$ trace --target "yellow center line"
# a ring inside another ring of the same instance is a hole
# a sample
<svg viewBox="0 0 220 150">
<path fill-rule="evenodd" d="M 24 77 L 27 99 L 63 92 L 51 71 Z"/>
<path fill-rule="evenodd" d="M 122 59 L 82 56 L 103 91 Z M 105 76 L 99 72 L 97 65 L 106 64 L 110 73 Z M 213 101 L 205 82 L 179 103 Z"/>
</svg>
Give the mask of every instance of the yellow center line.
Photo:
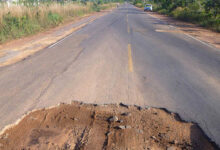
<svg viewBox="0 0 220 150">
<path fill-rule="evenodd" d="M 133 66 L 132 55 L 131 44 L 128 44 L 128 63 L 129 71 L 132 72 L 133 72 Z"/>
<path fill-rule="evenodd" d="M 127 27 L 127 32 L 130 33 L 130 29 L 128 24 Z"/>
<path fill-rule="evenodd" d="M 130 33 L 130 28 L 128 22 L 128 13 L 127 16 L 127 21 L 126 19 L 127 23 L 127 32 Z"/>
</svg>

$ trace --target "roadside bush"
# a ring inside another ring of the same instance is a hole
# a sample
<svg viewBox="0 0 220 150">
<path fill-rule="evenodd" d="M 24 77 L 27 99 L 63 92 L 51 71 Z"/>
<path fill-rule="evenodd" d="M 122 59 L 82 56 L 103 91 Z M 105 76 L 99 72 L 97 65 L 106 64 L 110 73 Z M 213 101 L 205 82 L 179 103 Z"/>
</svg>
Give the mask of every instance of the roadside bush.
<svg viewBox="0 0 220 150">
<path fill-rule="evenodd" d="M 185 8 L 179 7 L 177 8 L 169 14 L 172 16 L 178 19 L 180 19 L 184 21 L 188 21 L 190 22 L 197 23 L 202 21 L 206 18 L 208 17 L 205 13 L 193 10 L 189 8 Z"/>
<path fill-rule="evenodd" d="M 187 8 L 178 7 L 173 11 L 169 14 L 172 16 L 178 19 L 185 21 L 196 23 L 204 27 L 206 27 L 214 30 L 218 32 L 220 32 L 220 19 L 218 18 L 212 17 L 212 15 L 204 12 L 194 11 Z"/>
<path fill-rule="evenodd" d="M 157 11 L 162 14 L 166 14 L 174 17 L 181 20 L 190 22 L 195 23 L 204 27 L 206 27 L 215 31 L 220 32 L 220 5 L 219 0 L 194 0 L 190 2 L 187 0 L 178 0 L 174 1 L 168 0 L 152 0 L 151 3 L 155 5 L 153 11 Z"/>
<path fill-rule="evenodd" d="M 199 24 L 202 26 L 207 27 L 215 31 L 220 32 L 220 19 L 210 18 L 209 19 L 205 19 Z"/>
<path fill-rule="evenodd" d="M 92 7 L 94 11 L 100 12 L 100 8 L 101 9 L 97 2 L 93 2 L 93 7 Z"/>
<path fill-rule="evenodd" d="M 158 12 L 162 14 L 168 14 L 168 10 L 164 9 L 160 9 Z"/>
<path fill-rule="evenodd" d="M 158 4 L 154 3 L 151 3 L 153 7 L 153 11 L 159 11 L 161 8 Z"/>
<path fill-rule="evenodd" d="M 144 7 L 142 3 L 137 3 L 134 5 L 140 8 Z"/>
<path fill-rule="evenodd" d="M 142 0 L 134 0 L 133 5 L 134 5 L 140 8 L 145 6 L 144 5 L 144 4 Z"/>
<path fill-rule="evenodd" d="M 175 10 L 170 13 L 170 15 L 176 18 L 179 18 L 177 17 L 181 16 L 182 12 L 183 14 L 184 8 L 180 7 L 177 7 Z"/>
<path fill-rule="evenodd" d="M 63 19 L 59 14 L 50 12 L 48 14 L 48 23 L 53 26 L 55 26 L 61 23 Z"/>
<path fill-rule="evenodd" d="M 105 9 L 116 6 L 110 3 L 108 4 L 103 4 L 99 5 L 96 3 L 87 2 L 87 4 L 81 4 L 74 2 L 65 3 L 63 4 L 51 2 L 52 3 L 48 3 L 44 2 L 37 6 L 29 6 L 16 5 L 9 7 L 2 5 L 0 5 L 0 43 L 1 43 L 10 39 L 15 39 L 24 36 L 36 33 L 37 32 L 56 26 L 65 21 L 68 21 L 74 19 L 75 17 L 82 16 L 89 13 L 96 11 L 100 11 L 101 9 Z"/>
<path fill-rule="evenodd" d="M 1 28 L 0 33 L 0 41 L 3 41 L 9 38 L 18 38 L 23 36 L 24 35 L 32 34 L 38 30 L 39 30 L 39 26 L 37 25 L 32 21 L 31 21 L 27 15 L 25 15 L 21 17 L 12 16 L 10 12 L 4 16 L 2 20 L 2 22 L 0 28 Z"/>
</svg>

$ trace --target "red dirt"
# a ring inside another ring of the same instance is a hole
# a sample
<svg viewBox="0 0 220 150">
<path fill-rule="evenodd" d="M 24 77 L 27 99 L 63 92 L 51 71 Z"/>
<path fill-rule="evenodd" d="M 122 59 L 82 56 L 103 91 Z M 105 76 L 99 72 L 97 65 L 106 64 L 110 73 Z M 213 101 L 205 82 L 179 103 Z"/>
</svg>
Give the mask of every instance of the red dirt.
<svg viewBox="0 0 220 150">
<path fill-rule="evenodd" d="M 0 138 L 0 149 L 8 150 L 27 149 L 63 149 L 90 150 L 113 149 L 117 150 L 132 149 L 139 150 L 143 149 L 154 150 L 166 149 L 171 150 L 177 150 L 184 149 L 189 150 L 193 149 L 208 150 L 215 149 L 214 145 L 210 143 L 198 126 L 192 123 L 188 123 L 181 121 L 177 115 L 160 109 L 152 108 L 141 108 L 136 106 L 118 105 L 101 105 L 103 106 L 88 104 L 82 104 L 78 102 L 74 102 L 71 104 L 61 104 L 60 106 L 48 109 L 39 110 L 32 112 L 19 122 L 19 124 L 5 131 Z M 115 117 L 115 120 L 111 121 L 110 117 Z"/>
</svg>

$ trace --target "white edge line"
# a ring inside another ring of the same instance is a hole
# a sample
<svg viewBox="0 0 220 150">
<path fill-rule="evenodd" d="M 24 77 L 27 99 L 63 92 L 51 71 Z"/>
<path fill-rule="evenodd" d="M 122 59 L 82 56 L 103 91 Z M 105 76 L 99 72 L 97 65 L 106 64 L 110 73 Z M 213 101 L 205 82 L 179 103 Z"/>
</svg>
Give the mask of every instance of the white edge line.
<svg viewBox="0 0 220 150">
<path fill-rule="evenodd" d="M 51 48 L 62 42 L 63 41 L 67 38 L 73 35 L 74 33 L 77 33 L 79 30 L 74 31 L 70 34 L 62 39 L 52 44 L 52 45 L 49 46 L 48 48 Z M 85 23 L 88 23 L 86 25 L 90 24 L 100 18 L 100 17 L 97 17 L 97 18 L 96 17 L 93 17 L 91 16 L 91 18 L 88 19 L 88 22 L 85 22 Z M 102 15 L 105 16 L 106 14 Z M 95 19 L 95 20 L 92 20 L 92 19 Z M 82 25 L 83 23 L 81 24 Z M 102 16 L 101 16 L 102 17 Z M 92 20 L 92 21 L 91 20 Z M 80 26 L 80 25 L 79 25 Z"/>
<path fill-rule="evenodd" d="M 74 31 L 65 37 L 59 40 L 48 47 L 49 48 L 51 48 L 55 46 L 63 41 L 74 34 L 75 33 L 76 33 L 81 29 L 78 29 Z M 83 23 L 77 26 L 76 27 L 82 26 L 81 25 L 86 23 L 89 24 L 91 20 L 91 17 L 88 21 L 88 22 Z M 93 19 L 92 23 L 94 21 Z M 96 19 L 95 18 L 95 20 L 96 20 Z"/>
<path fill-rule="evenodd" d="M 69 37 L 74 33 L 76 32 L 74 32 L 72 33 L 60 40 L 54 43 L 47 48 L 51 48 L 55 46 L 63 41 L 67 38 Z"/>
<path fill-rule="evenodd" d="M 63 41 L 74 34 L 74 33 L 76 33 L 81 30 L 80 29 L 78 29 L 72 32 L 71 34 L 68 35 L 65 37 L 63 39 L 59 40 L 51 45 L 48 48 L 51 48 L 62 42 Z M 88 20 L 89 21 L 81 24 L 81 25 L 83 24 L 85 24 L 85 27 L 86 25 L 90 24 L 100 17 L 96 18 L 94 17 L 92 19 L 91 18 Z M 75 27 L 79 27 L 80 25 Z M 94 18 L 95 20 L 92 20 Z M 92 20 L 92 21 L 91 20 Z M 84 26 L 83 26 L 84 27 Z"/>
<path fill-rule="evenodd" d="M 209 44 L 207 44 L 207 43 L 200 40 L 196 38 L 195 37 L 190 35 L 186 33 L 182 33 L 185 35 L 203 44 L 211 48 L 215 48 L 215 47 Z M 164 21 L 160 19 L 155 17 L 156 16 L 153 16 L 149 14 L 147 14 L 153 18 L 155 18 L 157 20 Z M 181 30 L 176 27 L 172 25 L 168 25 L 171 27 L 173 27 L 181 31 L 183 30 Z M 164 22 L 166 22 L 165 20 Z"/>
<path fill-rule="evenodd" d="M 211 48 L 214 48 L 212 45 L 208 44 L 207 43 L 200 40 L 186 33 L 183 34 L 193 39 L 198 41 L 203 44 Z"/>
</svg>

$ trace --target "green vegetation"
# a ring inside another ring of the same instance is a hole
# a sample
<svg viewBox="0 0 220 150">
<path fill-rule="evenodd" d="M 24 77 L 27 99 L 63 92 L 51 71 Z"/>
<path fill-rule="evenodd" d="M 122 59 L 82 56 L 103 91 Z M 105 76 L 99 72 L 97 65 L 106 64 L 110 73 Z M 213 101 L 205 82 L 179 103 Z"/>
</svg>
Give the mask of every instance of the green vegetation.
<svg viewBox="0 0 220 150">
<path fill-rule="evenodd" d="M 201 26 L 206 27 L 215 31 L 220 32 L 220 0 L 149 0 L 151 1 L 146 1 L 146 3 L 151 3 L 153 6 L 154 11 L 156 11 L 162 14 L 165 14 L 181 20 L 190 22 L 201 25 Z M 143 7 L 144 5 L 143 1 L 139 0 L 135 0 L 134 3 L 137 7 Z"/>
<path fill-rule="evenodd" d="M 95 2 L 89 2 L 85 1 L 80 3 L 78 2 L 69 2 L 65 3 L 49 2 L 43 2 L 39 4 L 34 3 L 34 1 L 29 1 L 22 4 L 24 5 L 13 5 L 9 7 L 4 4 L 0 4 L 0 44 L 8 40 L 13 39 L 19 38 L 25 36 L 56 26 L 64 22 L 72 20 L 77 17 L 96 11 L 101 11 L 99 10 L 110 8 L 116 5 L 113 3 L 105 3 L 101 1 Z"/>
<path fill-rule="evenodd" d="M 133 1 L 133 5 L 134 5 L 141 8 L 142 7 L 144 7 L 144 1 L 140 0 L 135 0 Z"/>
</svg>

